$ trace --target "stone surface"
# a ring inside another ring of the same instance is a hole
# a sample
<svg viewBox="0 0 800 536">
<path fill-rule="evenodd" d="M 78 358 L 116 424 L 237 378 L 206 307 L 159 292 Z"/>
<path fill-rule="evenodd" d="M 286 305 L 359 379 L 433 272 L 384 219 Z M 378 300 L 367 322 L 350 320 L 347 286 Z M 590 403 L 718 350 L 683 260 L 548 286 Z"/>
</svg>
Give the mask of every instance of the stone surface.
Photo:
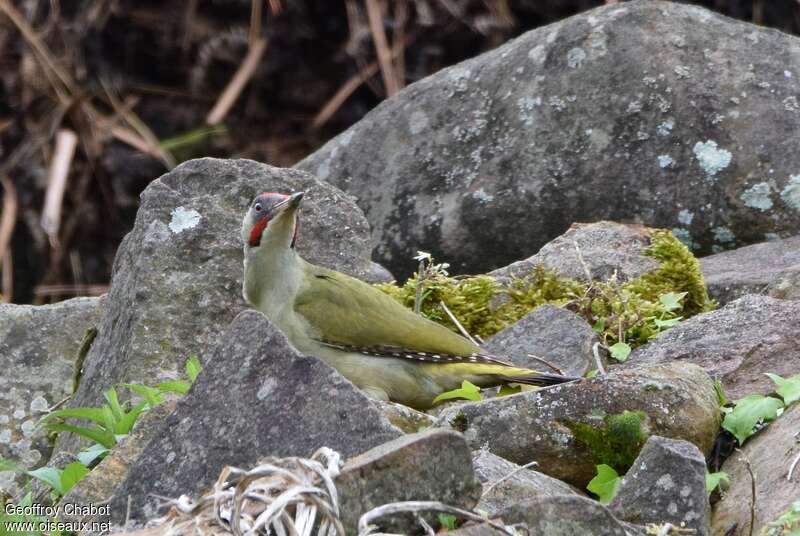
<svg viewBox="0 0 800 536">
<path fill-rule="evenodd" d="M 65 495 L 58 503 L 63 506 L 68 504 L 81 505 L 103 505 L 113 496 L 114 492 L 125 479 L 134 463 L 156 431 L 160 430 L 163 420 L 176 408 L 176 400 L 168 400 L 139 417 L 134 428 L 126 438 L 112 449 L 110 453 Z M 88 522 L 93 521 L 102 522 L 106 521 L 105 516 L 83 515 L 67 515 L 65 508 L 58 520 L 66 522 Z M 61 468 L 65 465 L 61 464 L 53 467 Z"/>
<path fill-rule="evenodd" d="M 450 431 L 436 429 L 416 434 L 408 435 L 374 448 L 347 461 L 335 482 L 341 501 L 341 518 L 347 534 L 356 534 L 359 517 L 371 509 L 389 503 L 405 501 L 438 501 L 460 508 L 471 509 L 479 499 L 481 487 L 475 476 L 471 461 L 471 454 L 466 442 L 460 434 Z M 413 517 L 389 516 L 378 520 L 377 524 L 393 531 L 408 533 L 418 526 Z"/>
<path fill-rule="evenodd" d="M 97 298 L 77 298 L 50 305 L 39 306 L 0 304 L 0 416 L 0 457 L 12 460 L 25 467 L 33 467 L 47 460 L 52 449 L 43 430 L 35 430 L 35 426 L 48 409 L 72 393 L 76 362 L 83 338 L 88 329 L 95 326 L 101 315 L 101 300 Z M 13 495 L 20 491 L 13 473 L 0 473 L 0 490 Z"/>
<path fill-rule="evenodd" d="M 493 453 L 521 465 L 534 461 L 538 462 L 537 470 L 583 489 L 595 473 L 597 463 L 607 463 L 623 471 L 633 462 L 648 434 L 688 440 L 695 444 L 706 454 L 710 451 L 720 423 L 720 412 L 713 383 L 707 374 L 697 366 L 681 363 L 667 363 L 659 365 L 613 372 L 587 380 L 483 401 L 466 403 L 443 411 L 437 419 L 436 426 L 448 426 L 462 431 L 472 447 L 476 449 L 484 446 Z"/>
<path fill-rule="evenodd" d="M 564 233 L 546 244 L 535 254 L 528 258 L 490 272 L 496 278 L 507 281 L 513 277 L 524 278 L 539 264 L 564 276 L 583 281 L 607 281 L 615 272 L 620 282 L 632 279 L 656 268 L 658 264 L 653 258 L 642 255 L 641 251 L 650 245 L 651 229 L 640 225 L 603 221 L 589 224 L 574 224 Z"/>
<path fill-rule="evenodd" d="M 480 524 L 472 524 L 453 531 L 447 531 L 447 536 L 507 536 L 507 533 L 493 527 L 487 523 L 482 523 Z"/>
<path fill-rule="evenodd" d="M 797 342 L 798 327 L 800 323 L 800 302 L 781 300 L 765 296 L 747 295 L 718 310 L 696 316 L 661 334 L 651 342 L 635 350 L 623 367 L 674 361 L 696 364 L 704 368 L 710 375 L 721 380 L 728 398 L 734 400 L 755 393 L 765 394 L 774 390 L 774 384 L 764 373 L 772 373 L 787 377 L 800 373 L 800 347 Z"/>
<path fill-rule="evenodd" d="M 334 370 L 316 358 L 302 356 L 293 349 L 281 332 L 257 311 L 246 311 L 239 314 L 227 331 L 189 393 L 184 396 L 131 468 L 126 479 L 115 493 L 111 508 L 112 519 L 118 523 L 124 520 L 129 495 L 131 499 L 131 520 L 154 518 L 156 501 L 150 494 L 173 497 L 184 494 L 195 496 L 214 482 L 225 465 L 249 467 L 265 456 L 295 456 L 310 457 L 319 447 L 328 446 L 347 458 L 400 436 L 401 432 L 392 426 L 359 390 Z"/>
<path fill-rule="evenodd" d="M 713 255 L 700 259 L 700 266 L 711 297 L 723 305 L 747 294 L 763 294 L 778 298 L 800 300 L 800 235 L 783 240 L 778 240 L 752 245 Z"/>
<path fill-rule="evenodd" d="M 596 501 L 575 495 L 562 495 L 550 497 L 540 497 L 526 500 L 510 506 L 498 515 L 506 523 L 525 523 L 529 530 L 529 536 L 553 536 L 557 535 L 582 536 L 630 536 L 625 526 L 613 517 L 609 510 Z"/>
<path fill-rule="evenodd" d="M 561 374 L 572 376 L 582 376 L 596 367 L 592 351 L 593 344 L 600 341 L 597 334 L 586 321 L 566 309 L 550 305 L 542 305 L 511 326 L 493 336 L 481 346 L 489 353 L 506 357 L 516 365 L 546 372 L 554 372 L 541 362 L 531 358 L 529 354 L 539 357 L 558 368 Z"/>
<path fill-rule="evenodd" d="M 389 421 L 393 425 L 405 433 L 416 433 L 422 430 L 430 427 L 433 423 L 433 418 L 426 413 L 421 412 L 401 404 L 387 401 L 373 400 L 375 405 Z"/>
<path fill-rule="evenodd" d="M 362 214 L 350 197 L 300 171 L 276 168 L 248 160 L 223 160 L 206 158 L 186 162 L 150 184 L 142 195 L 134 227 L 121 244 L 115 260 L 107 309 L 99 327 L 99 334 L 86 358 L 83 378 L 72 406 L 90 406 L 102 401 L 102 392 L 117 382 L 137 382 L 150 384 L 172 379 L 183 372 L 184 362 L 194 352 L 204 361 L 206 349 L 213 346 L 227 325 L 245 305 L 242 296 L 243 255 L 240 234 L 241 222 L 247 207 L 256 193 L 266 190 L 285 192 L 303 190 L 307 192 L 300 214 L 299 250 L 310 261 L 361 277 L 368 275 L 375 266 L 369 260 L 368 226 Z M 73 438 L 62 434 L 57 448 L 74 451 L 78 448 Z"/>
<path fill-rule="evenodd" d="M 495 518 L 503 510 L 516 503 L 535 497 L 578 494 L 572 487 L 565 483 L 532 469 L 523 469 L 518 465 L 493 454 L 487 450 L 481 449 L 473 453 L 473 465 L 475 469 L 475 473 L 483 488 L 483 493 L 475 510 L 484 513 L 491 519 Z"/>
<path fill-rule="evenodd" d="M 789 480 L 789 469 L 800 454 L 798 435 L 800 428 L 800 404 L 796 403 L 756 435 L 747 440 L 741 449 L 743 455 L 735 451 L 723 464 L 722 470 L 728 474 L 730 481 L 720 500 L 714 507 L 712 514 L 712 532 L 714 536 L 745 536 L 751 534 L 760 534 L 763 528 L 791 506 L 800 496 L 800 464 L 795 467 Z M 753 502 L 751 478 L 744 459 L 749 460 L 755 479 L 755 522 L 750 530 L 750 506 Z"/>
<path fill-rule="evenodd" d="M 623 479 L 614 498 L 608 506 L 612 513 L 619 519 L 643 525 L 650 523 L 661 524 L 668 523 L 694 530 L 698 536 L 707 536 L 710 532 L 710 507 L 705 483 L 706 465 L 704 456 L 693 443 L 651 435 L 631 468 Z"/>
<path fill-rule="evenodd" d="M 800 73 L 800 39 L 786 34 L 728 18 L 696 6 L 647 0 L 606 5 L 532 31 L 491 51 L 420 80 L 379 105 L 364 118 L 297 165 L 355 195 L 371 224 L 378 260 L 399 277 L 414 272 L 416 250 L 430 251 L 441 261 L 450 262 L 454 272 L 480 273 L 529 255 L 577 221 L 615 220 L 673 229 L 701 252 L 762 241 L 773 232 L 786 237 L 800 231 L 800 154 L 792 144 L 800 111 L 797 90 Z"/>
</svg>

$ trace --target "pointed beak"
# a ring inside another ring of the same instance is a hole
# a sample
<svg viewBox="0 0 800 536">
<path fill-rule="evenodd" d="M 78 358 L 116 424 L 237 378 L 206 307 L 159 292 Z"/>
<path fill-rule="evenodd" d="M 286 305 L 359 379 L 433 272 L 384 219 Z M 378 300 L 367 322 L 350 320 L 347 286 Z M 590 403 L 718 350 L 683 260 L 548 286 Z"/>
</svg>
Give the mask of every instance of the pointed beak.
<svg viewBox="0 0 800 536">
<path fill-rule="evenodd" d="M 300 191 L 290 195 L 287 198 L 276 205 L 273 206 L 272 210 L 276 212 L 283 212 L 287 210 L 295 210 L 300 204 L 305 192 Z"/>
</svg>

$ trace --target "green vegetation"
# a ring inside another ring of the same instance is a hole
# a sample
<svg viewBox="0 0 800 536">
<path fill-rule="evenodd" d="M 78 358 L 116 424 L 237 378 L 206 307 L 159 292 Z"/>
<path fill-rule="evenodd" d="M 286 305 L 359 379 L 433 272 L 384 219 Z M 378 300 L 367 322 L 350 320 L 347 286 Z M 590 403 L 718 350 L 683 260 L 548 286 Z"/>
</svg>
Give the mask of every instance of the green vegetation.
<svg viewBox="0 0 800 536">
<path fill-rule="evenodd" d="M 642 411 L 626 411 L 620 414 L 604 416 L 600 425 L 596 425 L 580 422 L 568 421 L 563 423 L 571 430 L 576 440 L 588 448 L 598 463 L 608 465 L 619 471 L 625 471 L 630 467 L 649 436 L 645 424 L 647 416 Z"/>
<path fill-rule="evenodd" d="M 42 482 L 50 488 L 53 504 L 68 493 L 110 450 L 130 432 L 141 415 L 164 401 L 167 393 L 186 394 L 202 369 L 199 359 L 193 355 L 187 361 L 184 368 L 188 379 L 164 382 L 154 387 L 137 384 L 120 384 L 107 390 L 104 394 L 107 403 L 100 407 L 89 407 L 69 408 L 51 412 L 40 421 L 40 425 L 53 432 L 64 432 L 73 433 L 92 441 L 92 446 L 78 454 L 79 461 L 71 463 L 62 469 L 47 466 L 28 471 L 11 461 L 0 458 L 0 472 L 12 472 L 25 474 Z M 43 522 L 47 519 L 9 515 L 5 514 L 4 504 L 0 500 L 0 536 L 5 536 L 3 528 L 6 522 L 21 521 Z M 136 404 L 130 402 L 120 403 L 116 388 L 126 388 L 144 399 Z M 67 418 L 88 421 L 91 425 L 81 425 L 62 422 Z M 30 506 L 31 496 L 30 491 L 19 505 Z"/>
<path fill-rule="evenodd" d="M 726 473 L 721 471 L 719 472 L 711 473 L 707 472 L 705 477 L 706 483 L 706 490 L 709 495 L 723 482 L 728 483 L 729 481 L 729 475 Z"/>
<path fill-rule="evenodd" d="M 450 530 L 455 530 L 457 525 L 457 520 L 456 516 L 441 513 L 436 516 L 441 529 Z"/>
<path fill-rule="evenodd" d="M 785 408 L 800 398 L 800 373 L 787 379 L 774 374 L 767 374 L 777 386 L 776 392 L 783 399 L 757 394 L 750 395 L 734 402 L 732 407 L 724 407 L 725 416 L 721 426 L 735 436 L 740 445 L 757 431 L 759 424 L 771 421 L 778 417 Z"/>
<path fill-rule="evenodd" d="M 540 305 L 549 304 L 565 307 L 586 319 L 597 331 L 616 359 L 625 360 L 633 349 L 675 325 L 684 318 L 713 309 L 717 305 L 708 297 L 697 260 L 685 246 L 668 231 L 654 231 L 650 245 L 642 253 L 660 262 L 656 269 L 635 279 L 622 283 L 613 278 L 604 282 L 585 283 L 564 277 L 539 265 L 527 277 L 514 279 L 507 286 L 487 275 L 449 277 L 446 264 L 434 264 L 429 255 L 420 253 L 421 269 L 401 287 L 391 283 L 377 284 L 378 288 L 409 308 L 413 308 L 419 293 L 419 308 L 421 314 L 456 331 L 457 329 L 441 306 L 443 302 L 470 334 L 486 338 L 511 325 Z"/>
<path fill-rule="evenodd" d="M 464 379 L 460 388 L 445 392 L 436 397 L 433 402 L 435 404 L 443 400 L 456 399 L 464 399 L 474 401 L 479 401 L 483 399 L 479 387 Z"/>
<path fill-rule="evenodd" d="M 760 536 L 800 536 L 800 499 L 797 499 L 786 511 L 773 521 L 764 526 L 760 532 Z"/>
<path fill-rule="evenodd" d="M 587 490 L 595 494 L 600 502 L 605 505 L 609 503 L 614 497 L 622 480 L 622 478 L 613 467 L 605 464 L 596 465 L 597 475 L 591 480 L 587 486 Z"/>
</svg>

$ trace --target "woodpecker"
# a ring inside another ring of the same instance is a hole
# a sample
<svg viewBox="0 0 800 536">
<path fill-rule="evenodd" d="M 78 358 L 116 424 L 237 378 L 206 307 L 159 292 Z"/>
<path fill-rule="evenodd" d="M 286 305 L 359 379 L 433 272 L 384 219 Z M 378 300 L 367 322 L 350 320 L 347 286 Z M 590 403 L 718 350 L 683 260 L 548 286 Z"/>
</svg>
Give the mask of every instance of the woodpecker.
<svg viewBox="0 0 800 536">
<path fill-rule="evenodd" d="M 302 354 L 318 357 L 333 367 L 372 398 L 395 401 L 417 409 L 428 409 L 439 394 L 461 387 L 463 379 L 482 387 L 511 383 L 547 386 L 579 379 L 519 368 L 499 357 L 487 354 L 471 341 L 434 322 L 414 313 L 371 285 L 342 273 L 306 262 L 296 251 L 298 232 L 297 213 L 305 192 L 288 195 L 266 192 L 255 197 L 244 217 L 241 232 L 244 248 L 244 298 L 282 330 L 291 344 Z"/>
</svg>

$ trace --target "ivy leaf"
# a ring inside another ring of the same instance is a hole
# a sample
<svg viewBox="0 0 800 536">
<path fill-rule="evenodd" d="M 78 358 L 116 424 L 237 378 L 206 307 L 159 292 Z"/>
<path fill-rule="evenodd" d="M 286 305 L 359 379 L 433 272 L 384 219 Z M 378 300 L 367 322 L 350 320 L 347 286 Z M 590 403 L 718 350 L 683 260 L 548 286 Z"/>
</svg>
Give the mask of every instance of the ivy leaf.
<svg viewBox="0 0 800 536">
<path fill-rule="evenodd" d="M 597 495 L 600 502 L 605 505 L 609 503 L 615 495 L 622 479 L 613 467 L 605 464 L 596 465 L 597 475 L 591 480 L 587 486 L 587 490 Z"/>
<path fill-rule="evenodd" d="M 667 311 L 673 311 L 678 309 L 682 309 L 681 300 L 689 293 L 685 292 L 679 293 L 672 292 L 663 295 L 658 299 Z"/>
<path fill-rule="evenodd" d="M 623 342 L 618 342 L 608 348 L 612 357 L 618 361 L 623 362 L 627 360 L 632 350 L 630 346 Z"/>
<path fill-rule="evenodd" d="M 604 329 L 605 331 L 605 327 L 606 319 L 603 317 L 599 317 L 592 329 L 596 332 L 599 333 L 603 333 Z"/>
<path fill-rule="evenodd" d="M 732 411 L 726 415 L 722 423 L 722 427 L 732 433 L 737 439 L 740 445 L 749 437 L 753 434 L 754 427 L 761 421 L 769 421 L 776 418 L 778 410 L 784 407 L 783 402 L 778 399 L 757 394 L 753 394 L 737 401 Z"/>
<path fill-rule="evenodd" d="M 800 374 L 797 374 L 787 379 L 775 374 L 768 373 L 766 374 L 777 386 L 776 392 L 782 397 L 786 406 L 800 399 Z"/>
<path fill-rule="evenodd" d="M 449 530 L 455 530 L 456 526 L 457 518 L 452 515 L 440 513 L 437 517 L 440 527 Z"/>
<path fill-rule="evenodd" d="M 436 397 L 433 402 L 434 404 L 442 400 L 455 399 L 465 399 L 473 401 L 478 401 L 482 400 L 482 396 L 480 392 L 480 388 L 468 381 L 464 380 L 461 388 L 445 392 Z"/>
<path fill-rule="evenodd" d="M 729 483 L 729 476 L 727 473 L 720 471 L 721 472 L 710 473 L 706 472 L 705 478 L 706 484 L 706 489 L 709 496 L 719 484 L 724 481 L 724 482 Z"/>
</svg>

